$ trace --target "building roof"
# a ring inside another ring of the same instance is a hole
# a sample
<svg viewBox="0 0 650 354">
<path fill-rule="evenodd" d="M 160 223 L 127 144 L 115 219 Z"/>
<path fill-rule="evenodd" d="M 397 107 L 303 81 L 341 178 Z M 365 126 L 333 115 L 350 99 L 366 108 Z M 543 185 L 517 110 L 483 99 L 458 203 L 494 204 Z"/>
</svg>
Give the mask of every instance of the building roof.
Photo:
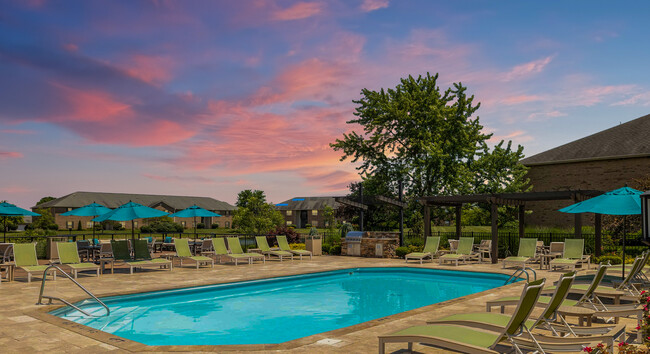
<svg viewBox="0 0 650 354">
<path fill-rule="evenodd" d="M 177 210 L 182 210 L 195 204 L 207 210 L 216 211 L 234 210 L 236 207 L 225 202 L 208 197 L 158 195 L 117 193 L 88 192 L 78 191 L 31 208 L 48 208 L 55 207 L 78 208 L 94 202 L 101 204 L 109 208 L 116 208 L 131 201 L 148 206 L 153 207 L 162 203 L 171 208 Z"/>
<path fill-rule="evenodd" d="M 565 163 L 596 160 L 603 160 L 650 156 L 650 114 L 588 136 L 540 153 L 521 160 L 522 164 L 527 166 Z"/>
<path fill-rule="evenodd" d="M 274 205 L 277 210 L 323 210 L 326 206 L 330 206 L 331 208 L 335 209 L 339 208 L 340 204 L 335 201 L 335 197 L 331 196 L 327 197 L 295 197 L 280 203 Z"/>
</svg>

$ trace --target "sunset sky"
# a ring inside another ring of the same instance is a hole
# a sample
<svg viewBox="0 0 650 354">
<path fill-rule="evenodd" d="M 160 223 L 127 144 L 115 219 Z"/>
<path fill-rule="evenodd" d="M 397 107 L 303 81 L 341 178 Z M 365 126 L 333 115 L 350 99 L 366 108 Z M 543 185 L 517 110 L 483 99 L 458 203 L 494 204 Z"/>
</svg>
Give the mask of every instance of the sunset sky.
<svg viewBox="0 0 650 354">
<path fill-rule="evenodd" d="M 0 198 L 29 208 L 45 195 L 59 197 L 75 191 L 93 191 L 207 196 L 233 203 L 239 190 L 262 189 L 274 203 L 296 196 L 343 195 L 349 182 L 360 179 L 353 166 L 327 145 L 355 127 L 347 125 L 361 90 L 394 87 L 405 76 L 439 72 L 442 90 L 460 80 L 482 105 L 477 114 L 486 131 L 494 133 L 493 142 L 504 138 L 523 145 L 527 156 L 650 113 L 650 28 L 647 24 L 650 1 L 469 1 L 391 0 L 271 1 L 69 1 L 25 0 L 0 2 Z"/>
</svg>

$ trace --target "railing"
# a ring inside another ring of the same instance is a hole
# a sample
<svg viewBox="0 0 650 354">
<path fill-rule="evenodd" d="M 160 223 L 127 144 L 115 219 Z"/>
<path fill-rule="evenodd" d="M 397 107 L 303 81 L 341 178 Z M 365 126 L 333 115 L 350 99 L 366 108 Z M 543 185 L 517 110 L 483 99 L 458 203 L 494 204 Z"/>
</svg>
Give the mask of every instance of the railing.
<svg viewBox="0 0 650 354">
<path fill-rule="evenodd" d="M 41 302 L 44 299 L 48 299 L 48 305 L 52 304 L 52 300 L 56 300 L 61 302 L 71 307 L 87 316 L 92 317 L 104 317 L 102 316 L 97 316 L 89 313 L 83 310 L 77 306 L 61 298 L 56 297 L 52 296 L 44 295 L 44 290 L 47 274 L 51 268 L 55 268 L 59 271 L 66 277 L 69 279 L 87 294 L 93 298 L 97 302 L 106 310 L 106 316 L 110 315 L 110 310 L 106 304 L 104 303 L 74 279 L 55 264 L 52 264 L 45 269 L 43 274 L 41 286 L 38 300 L 37 305 L 47 305 Z"/>
<path fill-rule="evenodd" d="M 515 270 L 515 272 L 505 281 L 504 285 L 507 285 L 510 281 L 514 282 L 515 280 L 520 278 L 524 273 L 526 276 L 526 281 L 530 283 L 530 274 L 529 276 L 528 270 L 530 270 L 533 274 L 533 281 L 537 280 L 537 276 L 535 270 L 530 267 L 520 267 Z"/>
</svg>

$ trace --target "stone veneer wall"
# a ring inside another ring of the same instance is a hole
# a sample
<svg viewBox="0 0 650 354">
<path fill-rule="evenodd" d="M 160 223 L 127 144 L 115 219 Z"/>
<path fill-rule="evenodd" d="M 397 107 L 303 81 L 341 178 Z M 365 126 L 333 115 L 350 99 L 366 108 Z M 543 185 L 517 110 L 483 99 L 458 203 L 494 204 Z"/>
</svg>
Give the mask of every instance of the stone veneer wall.
<svg viewBox="0 0 650 354">
<path fill-rule="evenodd" d="M 622 187 L 626 184 L 631 185 L 635 179 L 639 179 L 650 175 L 650 157 L 632 158 L 543 165 L 530 166 L 528 174 L 534 191 L 587 190 L 597 190 L 608 191 Z M 526 225 L 543 226 L 574 227 L 574 215 L 558 212 L 557 210 L 573 203 L 569 200 L 559 200 L 557 201 L 532 202 L 526 203 L 526 210 L 531 210 L 532 214 L 526 215 Z M 583 214 L 583 226 L 593 226 L 593 214 Z"/>
<path fill-rule="evenodd" d="M 362 257 L 375 257 L 375 250 L 376 244 L 383 244 L 383 258 L 392 258 L 396 256 L 395 251 L 399 243 L 399 233 L 393 232 L 380 232 L 370 231 L 364 233 L 360 247 L 360 252 Z M 347 255 L 347 242 L 343 238 L 341 249 L 341 255 Z"/>
</svg>

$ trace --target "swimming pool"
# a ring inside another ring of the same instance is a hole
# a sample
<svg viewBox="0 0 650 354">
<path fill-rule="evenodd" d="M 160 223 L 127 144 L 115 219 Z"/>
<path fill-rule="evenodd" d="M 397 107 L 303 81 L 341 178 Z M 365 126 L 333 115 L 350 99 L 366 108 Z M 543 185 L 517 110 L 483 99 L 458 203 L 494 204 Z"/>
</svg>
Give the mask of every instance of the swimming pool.
<svg viewBox="0 0 650 354">
<path fill-rule="evenodd" d="M 499 274 L 401 267 L 389 268 L 359 268 L 249 281 L 101 298 L 112 309 L 109 317 L 89 318 L 68 307 L 53 310 L 51 314 L 128 339 L 149 345 L 211 345 L 279 343 L 356 324 L 502 286 L 509 276 Z M 104 309 L 91 302 L 83 301 L 78 304 L 90 313 L 103 314 Z"/>
</svg>

